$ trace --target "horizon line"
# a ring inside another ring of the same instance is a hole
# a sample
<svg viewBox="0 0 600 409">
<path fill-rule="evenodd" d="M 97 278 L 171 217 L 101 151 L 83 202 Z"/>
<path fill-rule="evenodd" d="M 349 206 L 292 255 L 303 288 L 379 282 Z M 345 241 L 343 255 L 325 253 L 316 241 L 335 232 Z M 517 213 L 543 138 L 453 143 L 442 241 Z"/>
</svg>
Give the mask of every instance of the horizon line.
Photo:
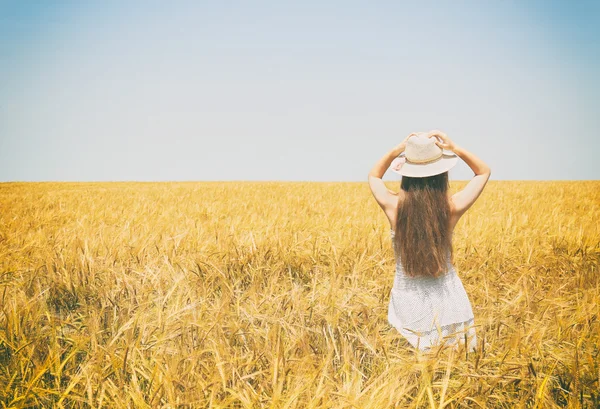
<svg viewBox="0 0 600 409">
<path fill-rule="evenodd" d="M 307 180 L 280 180 L 266 179 L 264 180 L 93 180 L 87 181 L 83 180 L 41 180 L 31 181 L 33 180 L 0 181 L 0 184 L 17 184 L 50 183 L 82 183 L 80 184 L 89 183 L 95 184 L 106 183 L 368 183 L 368 179 L 362 180 Z M 508 179 L 491 179 L 487 182 L 546 182 L 550 183 L 555 182 L 600 182 L 600 179 Z M 449 182 L 467 182 L 472 179 L 450 179 Z M 388 180 L 384 179 L 383 182 L 400 182 L 402 179 L 394 180 Z"/>
</svg>

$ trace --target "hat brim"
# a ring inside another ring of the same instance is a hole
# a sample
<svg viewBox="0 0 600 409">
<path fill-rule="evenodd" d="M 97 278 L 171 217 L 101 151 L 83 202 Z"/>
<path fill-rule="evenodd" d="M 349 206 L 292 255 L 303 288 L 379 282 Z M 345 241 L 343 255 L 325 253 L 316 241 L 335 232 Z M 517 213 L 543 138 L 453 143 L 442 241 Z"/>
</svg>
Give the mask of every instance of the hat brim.
<svg viewBox="0 0 600 409">
<path fill-rule="evenodd" d="M 393 172 L 402 176 L 415 177 L 425 177 L 437 175 L 448 171 L 456 165 L 458 161 L 457 155 L 453 154 L 449 154 L 444 152 L 441 158 L 434 162 L 423 164 L 416 164 L 406 161 L 398 171 L 391 169 Z M 405 155 L 401 155 L 402 158 Z"/>
</svg>

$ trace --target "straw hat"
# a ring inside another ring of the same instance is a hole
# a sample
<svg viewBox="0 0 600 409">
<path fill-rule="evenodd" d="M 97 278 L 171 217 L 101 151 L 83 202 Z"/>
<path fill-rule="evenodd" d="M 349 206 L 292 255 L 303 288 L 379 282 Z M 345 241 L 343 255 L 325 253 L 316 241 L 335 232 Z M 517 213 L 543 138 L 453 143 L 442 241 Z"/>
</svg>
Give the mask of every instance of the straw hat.
<svg viewBox="0 0 600 409">
<path fill-rule="evenodd" d="M 458 161 L 457 155 L 449 151 L 445 151 L 437 145 L 438 139 L 435 137 L 428 137 L 426 133 L 422 133 L 412 136 L 407 140 L 405 151 L 391 163 L 390 169 L 394 172 L 403 176 L 414 177 L 425 177 L 437 175 L 447 171 L 454 167 Z"/>
</svg>

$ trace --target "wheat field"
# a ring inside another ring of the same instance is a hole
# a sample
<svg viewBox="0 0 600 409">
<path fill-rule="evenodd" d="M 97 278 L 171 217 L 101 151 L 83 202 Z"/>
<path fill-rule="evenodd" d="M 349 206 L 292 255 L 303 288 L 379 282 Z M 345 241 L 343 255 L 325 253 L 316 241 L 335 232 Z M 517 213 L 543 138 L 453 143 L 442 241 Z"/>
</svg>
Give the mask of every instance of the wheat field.
<svg viewBox="0 0 600 409">
<path fill-rule="evenodd" d="M 598 276 L 600 253 L 600 182 L 490 182 L 479 200 L 460 221 L 454 233 L 455 264 L 471 300 L 477 326 L 478 350 L 468 353 L 463 349 L 438 348 L 428 355 L 415 352 L 387 322 L 387 307 L 395 269 L 388 223 L 365 183 L 256 182 L 136 183 L 0 183 L 0 402 L 3 408 L 47 407 L 82 408 L 445 408 L 600 408 L 600 283 Z M 454 192 L 465 183 L 451 182 Z M 391 189 L 398 190 L 398 183 L 386 182 Z"/>
</svg>

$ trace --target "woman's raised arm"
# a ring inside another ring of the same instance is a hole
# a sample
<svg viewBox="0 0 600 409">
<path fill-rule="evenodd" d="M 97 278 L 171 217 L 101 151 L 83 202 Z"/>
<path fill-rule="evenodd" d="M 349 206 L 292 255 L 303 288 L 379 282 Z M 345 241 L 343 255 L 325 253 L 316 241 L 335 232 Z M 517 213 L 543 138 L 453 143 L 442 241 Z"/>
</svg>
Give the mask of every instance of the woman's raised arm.
<svg viewBox="0 0 600 409">
<path fill-rule="evenodd" d="M 436 137 L 442 142 L 436 142 L 440 148 L 453 151 L 459 157 L 469 166 L 474 173 L 474 177 L 469 182 L 464 189 L 458 192 L 451 197 L 459 216 L 465 213 L 477 199 L 483 190 L 491 174 L 491 169 L 485 162 L 472 153 L 458 146 L 444 133 L 440 131 L 431 131 L 428 137 Z"/>
<path fill-rule="evenodd" d="M 382 178 L 386 171 L 390 166 L 393 160 L 401 154 L 406 149 L 406 140 L 416 133 L 411 133 L 398 145 L 386 153 L 372 168 L 368 175 L 368 180 L 371 191 L 375 199 L 380 206 L 389 218 L 395 207 L 398 200 L 398 196 L 389 190 L 385 185 Z"/>
</svg>

